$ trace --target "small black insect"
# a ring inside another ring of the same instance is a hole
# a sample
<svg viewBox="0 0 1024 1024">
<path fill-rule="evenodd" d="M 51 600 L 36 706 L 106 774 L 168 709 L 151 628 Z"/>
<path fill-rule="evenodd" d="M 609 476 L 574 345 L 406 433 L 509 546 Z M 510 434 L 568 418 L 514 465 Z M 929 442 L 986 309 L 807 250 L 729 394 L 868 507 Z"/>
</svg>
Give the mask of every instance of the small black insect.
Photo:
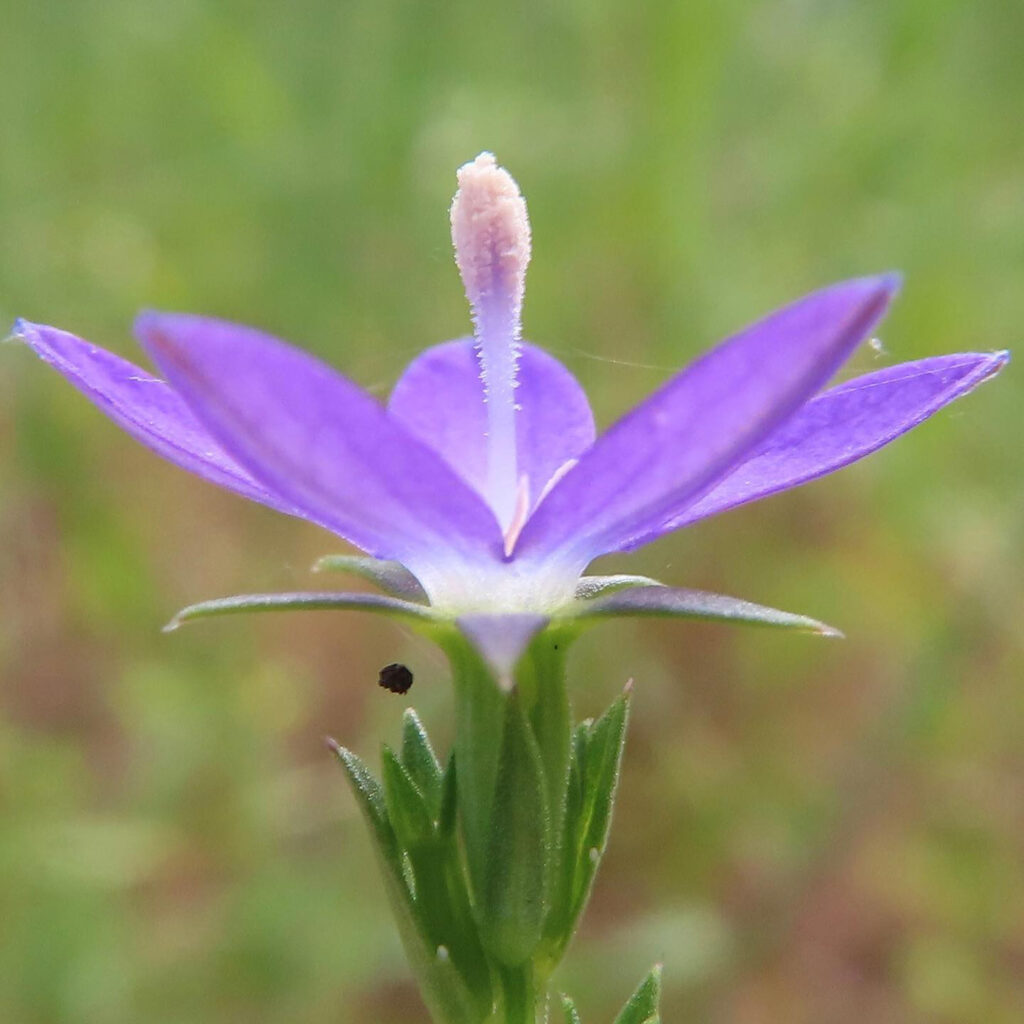
<svg viewBox="0 0 1024 1024">
<path fill-rule="evenodd" d="M 409 668 L 402 664 L 395 663 L 385 666 L 380 670 L 378 684 L 389 691 L 398 694 L 405 694 L 411 687 L 413 683 L 413 675 Z"/>
</svg>

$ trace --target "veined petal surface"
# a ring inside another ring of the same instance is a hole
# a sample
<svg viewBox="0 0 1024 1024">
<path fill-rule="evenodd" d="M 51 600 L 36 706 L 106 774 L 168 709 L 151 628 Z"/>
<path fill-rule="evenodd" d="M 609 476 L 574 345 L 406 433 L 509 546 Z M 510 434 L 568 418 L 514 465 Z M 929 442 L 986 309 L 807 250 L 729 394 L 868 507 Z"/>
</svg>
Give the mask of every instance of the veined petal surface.
<svg viewBox="0 0 1024 1024">
<path fill-rule="evenodd" d="M 826 288 L 778 311 L 722 343 L 679 374 L 610 428 L 554 487 L 523 528 L 515 554 L 529 559 L 556 551 L 571 551 L 580 566 L 599 554 L 632 548 L 664 531 L 678 509 L 694 499 L 729 471 L 824 385 L 885 312 L 899 282 L 893 275 L 852 280 Z"/>
<path fill-rule="evenodd" d="M 63 330 L 21 320 L 15 325 L 15 335 L 127 432 L 161 456 L 209 481 L 285 513 L 318 520 L 257 480 L 227 453 L 210 433 L 195 417 L 188 406 L 167 382 L 126 360 Z"/>
<path fill-rule="evenodd" d="M 145 348 L 198 418 L 232 456 L 256 478 L 368 553 L 407 564 L 424 582 L 450 562 L 488 562 L 501 558 L 501 533 L 490 509 L 435 453 L 398 424 L 372 396 L 318 360 L 258 330 L 199 316 L 149 313 L 140 317 L 135 328 Z"/>
<path fill-rule="evenodd" d="M 389 414 L 423 442 L 431 446 L 481 495 L 485 494 L 488 476 L 487 457 L 487 417 L 480 365 L 473 340 L 465 338 L 436 345 L 414 359 L 397 382 L 388 403 Z M 529 509 L 534 508 L 546 484 L 567 463 L 578 458 L 595 441 L 594 419 L 585 393 L 570 371 L 557 359 L 533 345 L 522 343 L 518 364 L 515 416 L 518 472 L 529 480 Z"/>
<path fill-rule="evenodd" d="M 672 520 L 665 529 L 675 529 L 742 504 L 790 488 L 829 473 L 875 451 L 1000 371 L 1010 358 L 1008 352 L 955 354 L 902 364 L 852 379 L 811 400 L 761 445 L 758 451 L 695 503 Z"/>
</svg>

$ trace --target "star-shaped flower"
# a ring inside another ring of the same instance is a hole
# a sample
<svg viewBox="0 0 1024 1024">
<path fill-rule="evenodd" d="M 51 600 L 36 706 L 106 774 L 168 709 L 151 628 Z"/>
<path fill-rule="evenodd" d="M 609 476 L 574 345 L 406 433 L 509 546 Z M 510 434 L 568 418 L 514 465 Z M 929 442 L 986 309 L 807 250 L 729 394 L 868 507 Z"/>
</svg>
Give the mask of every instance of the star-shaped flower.
<svg viewBox="0 0 1024 1024">
<path fill-rule="evenodd" d="M 548 623 L 625 614 L 685 615 L 749 621 L 831 632 L 819 622 L 726 597 L 672 588 L 641 577 L 586 577 L 584 569 L 599 555 L 630 550 L 706 517 L 819 477 L 878 449 L 1003 368 L 1009 353 L 962 353 L 896 365 L 821 391 L 883 316 L 899 285 L 895 275 L 859 278 L 819 290 L 737 333 L 672 378 L 598 437 L 586 396 L 572 374 L 552 356 L 520 339 L 520 316 L 531 240 L 525 204 L 513 179 L 486 152 L 461 168 L 451 218 L 456 257 L 474 317 L 475 335 L 428 349 L 404 371 L 386 405 L 320 361 L 256 329 L 194 315 L 144 313 L 135 332 L 163 376 L 154 375 L 68 332 L 19 320 L 14 333 L 133 436 L 169 460 L 250 499 L 321 525 L 371 556 L 327 558 L 320 565 L 369 575 L 385 595 L 328 592 L 243 596 L 192 606 L 173 621 L 236 610 L 349 607 L 389 611 L 425 625 L 456 622 L 502 676 L 507 674 L 526 641 Z"/>
</svg>

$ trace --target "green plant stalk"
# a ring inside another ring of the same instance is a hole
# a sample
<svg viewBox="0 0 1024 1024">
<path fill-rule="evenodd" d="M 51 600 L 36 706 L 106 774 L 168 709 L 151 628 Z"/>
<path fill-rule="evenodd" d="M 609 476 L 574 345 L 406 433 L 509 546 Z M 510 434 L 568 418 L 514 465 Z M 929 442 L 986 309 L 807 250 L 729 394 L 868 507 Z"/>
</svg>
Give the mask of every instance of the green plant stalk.
<svg viewBox="0 0 1024 1024">
<path fill-rule="evenodd" d="M 508 676 L 500 679 L 458 631 L 439 637 L 453 669 L 456 729 L 453 754 L 443 770 L 414 711 L 407 710 L 400 751 L 383 748 L 383 783 L 377 783 L 360 759 L 339 747 L 339 755 L 370 828 L 407 955 L 435 1024 L 539 1024 L 548 1020 L 549 978 L 570 944 L 606 843 L 624 739 L 629 697 L 628 688 L 599 720 L 572 725 L 565 670 L 566 654 L 574 633 L 562 625 L 538 634 Z"/>
</svg>

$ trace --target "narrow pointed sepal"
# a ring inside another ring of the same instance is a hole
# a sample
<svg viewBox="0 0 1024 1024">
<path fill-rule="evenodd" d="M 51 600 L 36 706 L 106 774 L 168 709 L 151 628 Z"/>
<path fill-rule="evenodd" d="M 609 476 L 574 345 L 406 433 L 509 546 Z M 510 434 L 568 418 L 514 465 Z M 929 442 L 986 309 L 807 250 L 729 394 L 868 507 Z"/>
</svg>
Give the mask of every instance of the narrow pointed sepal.
<svg viewBox="0 0 1024 1024">
<path fill-rule="evenodd" d="M 566 616 L 580 620 L 614 617 L 671 617 L 700 619 L 771 627 L 808 632 L 827 637 L 843 637 L 842 631 L 812 618 L 783 611 L 726 595 L 658 585 L 628 588 L 573 605 Z"/>
<path fill-rule="evenodd" d="M 665 586 L 661 582 L 647 576 L 626 574 L 605 575 L 583 576 L 577 582 L 575 596 L 576 600 L 590 600 L 622 590 L 635 587 Z"/>
<path fill-rule="evenodd" d="M 634 993 L 624 1008 L 615 1019 L 614 1024 L 660 1024 L 660 1001 L 662 965 L 656 964 Z"/>
<path fill-rule="evenodd" d="M 193 620 L 239 613 L 274 611 L 350 610 L 380 613 L 421 623 L 431 623 L 438 618 L 428 607 L 380 594 L 337 592 L 298 592 L 237 595 L 198 603 L 182 609 L 164 627 L 164 632 L 170 632 Z"/>
<path fill-rule="evenodd" d="M 312 572 L 342 572 L 351 574 L 367 580 L 392 597 L 424 605 L 429 603 L 428 597 L 418 579 L 405 566 L 398 562 L 357 555 L 329 555 L 319 558 L 313 565 Z"/>
</svg>

